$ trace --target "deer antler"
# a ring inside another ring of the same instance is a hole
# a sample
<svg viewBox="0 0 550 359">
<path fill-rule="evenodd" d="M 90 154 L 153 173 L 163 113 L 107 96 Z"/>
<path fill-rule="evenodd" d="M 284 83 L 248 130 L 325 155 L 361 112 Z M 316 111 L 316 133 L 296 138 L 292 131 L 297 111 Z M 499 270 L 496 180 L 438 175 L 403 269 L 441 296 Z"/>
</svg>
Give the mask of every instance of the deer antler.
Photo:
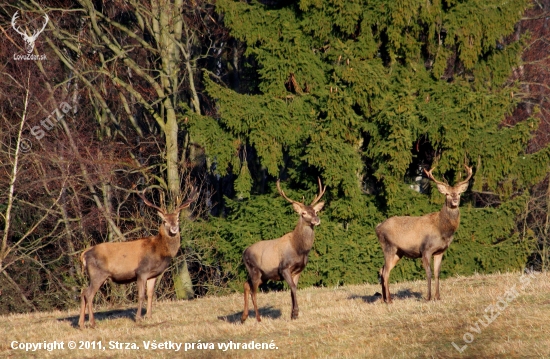
<svg viewBox="0 0 550 359">
<path fill-rule="evenodd" d="M 144 193 L 145 195 L 146 188 L 142 193 L 138 193 L 138 196 L 143 200 L 145 204 L 151 207 L 156 209 L 164 215 L 166 215 L 166 211 L 161 208 L 153 204 L 145 198 Z"/>
<path fill-rule="evenodd" d="M 293 203 L 300 204 L 302 203 L 293 200 L 286 196 L 286 195 L 282 189 L 281 190 L 280 183 L 280 179 L 278 179 L 276 185 L 278 190 L 282 197 L 286 199 L 288 202 Z"/>
<path fill-rule="evenodd" d="M 433 176 L 432 172 L 435 167 L 433 168 L 432 168 L 428 171 L 424 168 L 423 170 L 428 178 L 435 182 L 437 184 L 443 185 L 445 186 L 449 186 L 446 183 L 439 181 Z"/>
<path fill-rule="evenodd" d="M 310 206 L 314 206 L 321 198 L 324 194 L 326 190 L 326 185 L 324 188 L 322 185 L 320 178 L 318 178 L 319 188 L 319 194 L 315 197 L 310 205 Z M 277 180 L 276 186 L 281 196 L 291 203 L 295 203 L 303 205 L 305 203 L 301 202 L 295 201 L 286 196 L 286 195 L 280 186 L 280 180 Z"/>
<path fill-rule="evenodd" d="M 198 195 L 197 189 L 193 186 L 189 195 L 188 199 L 175 209 L 175 212 L 178 212 L 187 207 L 198 198 L 199 193 Z"/>
<path fill-rule="evenodd" d="M 324 188 L 323 188 L 320 177 L 318 177 L 319 191 L 318 197 L 317 195 L 309 206 L 314 206 L 322 197 L 324 194 L 326 190 L 326 184 Z"/>
<path fill-rule="evenodd" d="M 456 187 L 460 185 L 464 184 L 468 182 L 472 176 L 472 167 L 468 167 L 467 165 L 464 165 L 466 169 L 467 173 L 467 178 L 464 180 L 454 185 Z M 433 168 L 428 171 L 425 169 L 423 169 L 427 177 L 429 178 L 437 184 L 441 184 L 447 186 L 448 186 L 446 183 L 436 180 L 432 174 L 432 172 L 434 168 Z"/>
<path fill-rule="evenodd" d="M 466 169 L 467 173 L 467 178 L 464 180 L 456 184 L 455 183 L 455 188 L 456 187 L 460 185 L 464 184 L 468 182 L 472 176 L 472 167 L 468 167 L 467 165 L 464 165 Z"/>
</svg>

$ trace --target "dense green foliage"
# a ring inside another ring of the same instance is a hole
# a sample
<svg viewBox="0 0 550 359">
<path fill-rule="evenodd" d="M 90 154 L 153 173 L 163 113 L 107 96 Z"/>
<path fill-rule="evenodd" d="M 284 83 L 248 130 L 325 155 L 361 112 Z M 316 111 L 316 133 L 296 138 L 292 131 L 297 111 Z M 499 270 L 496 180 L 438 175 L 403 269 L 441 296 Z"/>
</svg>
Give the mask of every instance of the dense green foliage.
<svg viewBox="0 0 550 359">
<path fill-rule="evenodd" d="M 332 285 L 348 283 L 376 282 L 378 270 L 383 263 L 383 256 L 373 229 L 384 217 L 369 196 L 362 196 L 364 207 L 360 217 L 344 224 L 330 217 L 330 209 L 321 215 L 322 224 L 316 231 L 316 241 L 309 258 L 309 263 L 301 278 L 302 285 Z M 209 222 L 193 223 L 188 244 L 193 245 L 201 252 L 205 253 L 204 259 L 213 264 L 221 263 L 226 273 L 236 280 L 236 284 L 245 279 L 246 275 L 241 257 L 242 251 L 249 245 L 261 239 L 271 239 L 279 237 L 293 229 L 297 221 L 297 216 L 285 200 L 274 191 L 272 195 L 255 196 L 243 201 L 230 201 L 231 214 L 227 219 L 211 218 Z M 516 216 L 525 204 L 528 196 L 520 196 L 497 208 L 477 208 L 467 205 L 462 208 L 462 224 L 455 236 L 455 240 L 447 252 L 442 269 L 442 276 L 461 274 L 467 275 L 477 272 L 490 273 L 522 269 L 531 250 L 528 241 L 520 241 L 517 234 L 513 233 Z M 402 192 L 405 196 L 400 213 L 425 213 L 438 210 L 441 204 L 431 204 L 426 197 L 407 188 Z M 421 262 L 406 259 L 401 261 L 392 273 L 392 280 L 406 280 L 424 278 L 424 272 Z M 300 198 L 298 193 L 290 192 L 293 198 Z"/>
<path fill-rule="evenodd" d="M 299 198 L 307 191 L 312 196 L 318 174 L 329 188 L 325 197 L 327 201 L 308 266 L 301 280 L 304 285 L 331 285 L 342 283 L 374 282 L 383 258 L 374 230 L 375 225 L 390 215 L 420 215 L 441 209 L 443 196 L 434 189 L 429 196 L 412 191 L 409 186 L 419 165 L 437 167 L 434 174 L 451 182 L 463 176 L 462 163 L 474 165 L 473 184 L 463 200 L 462 223 L 444 260 L 442 275 L 516 270 L 524 266 L 531 248 L 528 240 L 515 233 L 515 219 L 525 206 L 529 195 L 521 189 L 546 175 L 549 149 L 530 155 L 523 150 L 537 122 L 529 120 L 512 127 L 500 126 L 515 107 L 514 84 L 507 81 L 513 67 L 518 64 L 522 41 L 506 41 L 527 5 L 528 1 L 381 1 L 308 0 L 282 2 L 275 6 L 229 0 L 217 0 L 217 6 L 233 36 L 247 45 L 246 55 L 255 60 L 258 81 L 238 92 L 212 80 L 207 83 L 208 94 L 216 100 L 219 117 L 216 122 L 196 116 L 190 120 L 191 133 L 198 137 L 209 136 L 196 130 L 222 134 L 217 141 L 204 142 L 207 153 L 215 153 L 216 170 L 223 175 L 230 168 L 238 177 L 235 182 L 236 200 L 227 199 L 230 213 L 226 218 L 211 218 L 209 223 L 198 223 L 192 242 L 201 251 L 208 250 L 210 258 L 234 278 L 245 278 L 240 256 L 245 247 L 258 240 L 276 238 L 293 229 L 298 217 L 272 187 L 264 193 L 258 191 L 261 174 L 247 169 L 253 161 L 257 168 L 265 168 L 269 179 L 288 178 L 286 186 L 295 186 L 294 198 Z M 395 268 L 394 280 L 417 278 L 424 276 L 420 261 L 405 260 Z M 482 191 L 498 197 L 500 205 L 477 208 L 473 197 Z M 242 155 L 243 148 L 256 155 Z M 235 152 L 242 161 L 235 165 Z M 198 123 L 209 121 L 208 129 Z"/>
</svg>

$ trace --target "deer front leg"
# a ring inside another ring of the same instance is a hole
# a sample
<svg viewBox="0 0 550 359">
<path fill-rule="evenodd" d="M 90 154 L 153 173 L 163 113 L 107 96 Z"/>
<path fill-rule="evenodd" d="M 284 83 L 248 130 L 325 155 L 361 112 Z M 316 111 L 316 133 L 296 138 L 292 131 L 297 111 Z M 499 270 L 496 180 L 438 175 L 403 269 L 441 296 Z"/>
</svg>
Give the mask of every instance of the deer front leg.
<svg viewBox="0 0 550 359">
<path fill-rule="evenodd" d="M 157 277 L 155 277 L 147 280 L 146 284 L 147 286 L 147 307 L 146 318 L 150 319 L 152 316 L 152 302 L 154 294 L 155 282 L 156 284 Z"/>
<path fill-rule="evenodd" d="M 434 260 L 434 267 L 435 287 L 435 294 L 434 299 L 436 300 L 440 300 L 439 285 L 439 278 L 443 253 L 438 254 L 433 256 Z"/>
<path fill-rule="evenodd" d="M 299 314 L 299 310 L 297 300 L 297 292 L 296 294 L 297 287 L 294 281 L 289 268 L 285 268 L 285 269 L 281 271 L 282 276 L 289 285 L 291 290 L 292 306 L 291 319 L 297 319 Z"/>
<path fill-rule="evenodd" d="M 141 313 L 144 297 L 145 299 L 145 289 L 147 280 L 144 278 L 138 277 L 137 281 L 138 293 L 138 305 L 135 320 L 136 322 L 141 320 Z"/>
<path fill-rule="evenodd" d="M 429 301 L 431 298 L 431 279 L 432 275 L 431 268 L 431 253 L 427 254 L 423 254 L 422 258 L 422 262 L 426 272 L 427 280 L 428 291 L 427 292 L 427 296 L 426 300 Z"/>
</svg>

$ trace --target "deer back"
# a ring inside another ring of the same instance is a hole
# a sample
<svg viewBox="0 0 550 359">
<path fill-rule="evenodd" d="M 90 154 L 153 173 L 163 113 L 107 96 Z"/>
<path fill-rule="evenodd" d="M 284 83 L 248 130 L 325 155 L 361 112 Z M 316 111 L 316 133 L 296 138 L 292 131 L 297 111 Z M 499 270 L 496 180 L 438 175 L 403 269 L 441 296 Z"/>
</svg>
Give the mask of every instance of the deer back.
<svg viewBox="0 0 550 359">
<path fill-rule="evenodd" d="M 376 227 L 376 233 L 379 239 L 383 240 L 386 245 L 390 247 L 398 247 L 404 252 L 410 255 L 416 255 L 421 252 L 423 241 L 439 237 L 440 232 L 437 224 L 438 212 L 418 217 L 412 216 L 397 216 L 389 218 Z"/>
<path fill-rule="evenodd" d="M 139 268 L 140 263 L 150 249 L 149 245 L 150 240 L 145 238 L 132 241 L 124 242 L 108 242 L 99 244 L 86 250 L 82 255 L 82 260 L 83 266 L 89 270 L 97 270 L 98 267 L 104 272 L 108 272 L 113 279 L 118 282 L 130 281 L 136 279 L 136 269 Z"/>
</svg>

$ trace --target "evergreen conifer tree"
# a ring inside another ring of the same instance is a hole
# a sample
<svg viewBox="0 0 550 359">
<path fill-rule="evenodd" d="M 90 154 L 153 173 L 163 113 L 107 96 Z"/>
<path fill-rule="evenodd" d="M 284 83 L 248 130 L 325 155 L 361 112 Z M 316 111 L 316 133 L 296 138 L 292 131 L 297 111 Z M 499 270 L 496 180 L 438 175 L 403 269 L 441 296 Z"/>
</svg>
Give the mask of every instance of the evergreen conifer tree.
<svg viewBox="0 0 550 359">
<path fill-rule="evenodd" d="M 434 190 L 430 196 L 410 190 L 420 166 L 437 166 L 433 174 L 452 183 L 461 176 L 464 162 L 475 167 L 474 181 L 464 201 L 461 225 L 443 263 L 442 274 L 489 272 L 522 268 L 530 251 L 530 242 L 514 233 L 515 219 L 529 198 L 525 188 L 546 175 L 550 152 L 548 148 L 533 154 L 525 154 L 525 147 L 538 122 L 529 119 L 511 127 L 501 125 L 517 104 L 516 85 L 508 80 L 512 69 L 519 64 L 522 42 L 508 38 L 529 1 L 467 0 L 463 1 L 311 0 L 272 2 L 218 0 L 216 4 L 232 36 L 246 44 L 246 55 L 258 78 L 254 85 L 238 92 L 217 81 L 207 81 L 207 92 L 217 103 L 218 117 L 215 121 L 196 115 L 190 119 L 190 130 L 196 138 L 214 138 L 212 134 L 219 133 L 218 139 L 203 142 L 221 175 L 232 169 L 237 176 L 235 189 L 243 200 L 227 200 L 232 214 L 228 219 L 214 219 L 209 234 L 219 239 L 214 246 L 229 270 L 238 274 L 239 254 L 227 255 L 261 239 L 275 238 L 290 229 L 281 225 L 289 214 L 279 201 L 272 186 L 267 194 L 254 192 L 255 184 L 265 179 L 260 172 L 249 168 L 263 168 L 271 181 L 283 175 L 293 184 L 297 197 L 306 193 L 313 195 L 316 189 L 304 187 L 320 175 L 329 188 L 328 203 L 302 283 L 327 284 L 374 281 L 383 259 L 374 231 L 374 226 L 389 215 L 420 215 L 439 210 L 444 199 Z M 421 262 L 405 261 L 395 268 L 395 280 L 422 276 Z M 475 199 L 485 193 L 495 196 L 498 206 L 477 207 Z M 242 145 L 255 153 L 240 163 L 234 159 Z M 253 191 L 251 197 L 242 194 L 246 189 Z"/>
</svg>

